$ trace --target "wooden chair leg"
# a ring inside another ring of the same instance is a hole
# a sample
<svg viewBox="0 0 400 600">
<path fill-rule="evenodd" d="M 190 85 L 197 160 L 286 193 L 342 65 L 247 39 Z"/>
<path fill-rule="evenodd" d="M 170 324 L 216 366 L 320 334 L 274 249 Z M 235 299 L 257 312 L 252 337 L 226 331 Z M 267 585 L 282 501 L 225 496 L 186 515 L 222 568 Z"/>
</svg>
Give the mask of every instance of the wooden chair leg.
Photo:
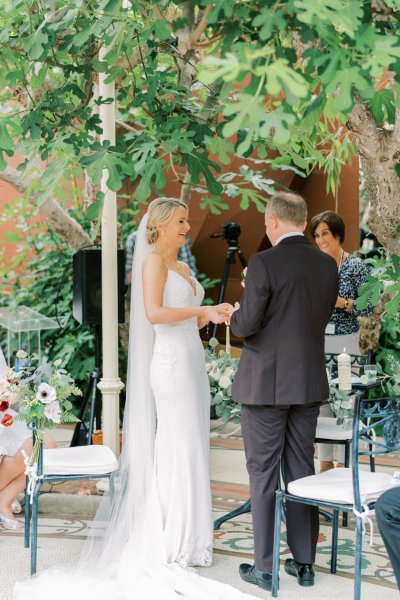
<svg viewBox="0 0 400 600">
<path fill-rule="evenodd" d="M 275 515 L 274 526 L 273 560 L 272 575 L 272 587 L 271 591 L 272 597 L 277 597 L 279 588 L 279 571 L 280 551 L 280 547 L 281 527 L 283 507 L 282 506 L 282 492 L 278 491 L 276 494 Z"/>
</svg>

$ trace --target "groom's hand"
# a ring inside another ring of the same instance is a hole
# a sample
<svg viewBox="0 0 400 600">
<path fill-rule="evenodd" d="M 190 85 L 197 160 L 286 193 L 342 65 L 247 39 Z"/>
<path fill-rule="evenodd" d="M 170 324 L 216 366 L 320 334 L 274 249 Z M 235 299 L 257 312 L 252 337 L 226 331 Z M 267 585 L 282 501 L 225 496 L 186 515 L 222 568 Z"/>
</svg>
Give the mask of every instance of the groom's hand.
<svg viewBox="0 0 400 600">
<path fill-rule="evenodd" d="M 224 303 L 215 306 L 211 306 L 207 308 L 207 318 L 215 324 L 220 324 L 229 320 L 230 316 L 230 310 L 234 308 L 228 303 Z"/>
</svg>

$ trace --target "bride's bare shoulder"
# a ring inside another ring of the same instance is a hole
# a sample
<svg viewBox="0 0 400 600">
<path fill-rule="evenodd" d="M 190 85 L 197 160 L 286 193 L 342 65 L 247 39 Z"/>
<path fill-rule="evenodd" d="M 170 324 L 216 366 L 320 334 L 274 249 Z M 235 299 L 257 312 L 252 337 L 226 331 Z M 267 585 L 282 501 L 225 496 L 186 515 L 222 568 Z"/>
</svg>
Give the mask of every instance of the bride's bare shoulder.
<svg viewBox="0 0 400 600">
<path fill-rule="evenodd" d="M 164 273 L 167 271 L 167 266 L 166 268 L 165 262 L 162 256 L 158 252 L 152 251 L 146 258 L 143 263 L 143 271 L 147 272 Z"/>
</svg>

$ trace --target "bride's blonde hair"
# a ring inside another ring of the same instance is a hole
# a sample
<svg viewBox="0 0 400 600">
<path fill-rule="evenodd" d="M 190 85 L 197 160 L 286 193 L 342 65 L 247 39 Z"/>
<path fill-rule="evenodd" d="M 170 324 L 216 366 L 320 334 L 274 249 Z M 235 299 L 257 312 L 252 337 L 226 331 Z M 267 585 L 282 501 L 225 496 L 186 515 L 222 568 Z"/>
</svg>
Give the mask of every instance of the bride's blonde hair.
<svg viewBox="0 0 400 600">
<path fill-rule="evenodd" d="M 176 208 L 181 207 L 187 210 L 188 208 L 186 204 L 182 201 L 177 199 L 165 197 L 161 197 L 150 202 L 147 210 L 148 220 L 146 230 L 148 244 L 154 244 L 158 238 L 158 234 L 157 225 L 162 224 L 167 224 L 171 218 Z"/>
</svg>

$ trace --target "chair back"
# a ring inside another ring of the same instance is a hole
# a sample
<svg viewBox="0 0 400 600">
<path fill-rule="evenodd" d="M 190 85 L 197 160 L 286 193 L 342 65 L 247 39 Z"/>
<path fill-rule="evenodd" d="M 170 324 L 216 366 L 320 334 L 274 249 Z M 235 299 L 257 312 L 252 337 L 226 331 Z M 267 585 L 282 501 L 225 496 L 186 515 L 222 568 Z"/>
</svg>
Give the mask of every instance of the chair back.
<svg viewBox="0 0 400 600">
<path fill-rule="evenodd" d="M 370 364 L 372 361 L 372 351 L 368 351 L 368 353 L 364 355 L 358 354 L 350 354 L 351 364 L 351 370 L 354 375 L 359 375 L 359 369 L 363 367 L 366 364 Z M 337 361 L 338 353 L 325 353 L 325 366 L 331 368 L 331 377 L 337 377 L 338 373 L 338 366 Z"/>
<path fill-rule="evenodd" d="M 373 456 L 386 454 L 400 450 L 400 397 L 385 397 L 373 399 L 363 399 L 362 392 L 356 392 L 354 406 L 353 431 L 352 458 L 353 480 L 353 487 L 356 510 L 361 511 L 361 501 L 359 487 L 359 456 Z"/>
</svg>

